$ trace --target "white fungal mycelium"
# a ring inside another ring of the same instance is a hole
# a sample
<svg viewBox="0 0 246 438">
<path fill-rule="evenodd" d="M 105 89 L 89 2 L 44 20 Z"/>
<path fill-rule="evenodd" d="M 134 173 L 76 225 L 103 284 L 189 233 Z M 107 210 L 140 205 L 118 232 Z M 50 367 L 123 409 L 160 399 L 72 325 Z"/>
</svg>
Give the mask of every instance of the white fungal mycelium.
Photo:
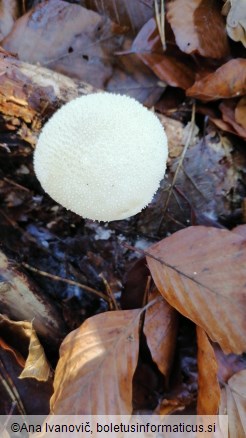
<svg viewBox="0 0 246 438">
<path fill-rule="evenodd" d="M 76 98 L 59 109 L 44 126 L 40 135 L 34 154 L 34 166 L 35 172 L 44 190 L 56 201 L 66 208 L 85 218 L 96 220 L 108 221 L 124 219 L 141 211 L 152 199 L 159 186 L 161 180 L 164 176 L 168 152 L 166 135 L 164 129 L 156 115 L 134 99 L 127 96 L 118 95 L 104 92 L 88 95 Z"/>
</svg>

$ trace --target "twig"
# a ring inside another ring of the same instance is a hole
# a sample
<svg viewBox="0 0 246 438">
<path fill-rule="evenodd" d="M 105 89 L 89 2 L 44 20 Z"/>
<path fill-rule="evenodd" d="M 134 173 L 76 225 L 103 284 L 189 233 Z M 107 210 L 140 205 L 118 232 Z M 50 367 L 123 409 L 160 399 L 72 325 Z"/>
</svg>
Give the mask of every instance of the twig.
<svg viewBox="0 0 246 438">
<path fill-rule="evenodd" d="M 30 190 L 25 187 L 6 177 L 4 177 L 3 180 L 8 183 L 20 189 L 25 191 L 30 192 Z"/>
<path fill-rule="evenodd" d="M 150 286 L 151 280 L 151 276 L 148 276 L 145 289 L 143 300 L 143 306 L 145 306 L 148 301 L 148 296 L 150 292 Z"/>
<path fill-rule="evenodd" d="M 161 0 L 161 9 L 159 12 L 158 0 L 155 0 L 155 4 L 154 2 L 155 8 L 155 13 L 157 25 L 160 37 L 162 43 L 163 51 L 167 50 L 166 49 L 165 29 L 165 11 L 164 0 Z"/>
<path fill-rule="evenodd" d="M 114 295 L 110 286 L 108 282 L 104 276 L 103 273 L 100 273 L 99 276 L 102 280 L 105 286 L 106 291 L 110 300 L 110 304 L 111 310 L 119 310 L 119 307 L 115 299 Z"/>
<path fill-rule="evenodd" d="M 27 269 L 34 272 L 38 274 L 53 279 L 51 280 L 59 281 L 72 285 L 76 286 L 87 291 L 92 293 L 96 295 L 110 303 L 110 298 L 109 298 L 102 293 L 90 287 L 76 281 L 60 277 L 56 275 L 51 274 L 33 267 L 28 264 L 24 262 L 20 263 Z"/>
<path fill-rule="evenodd" d="M 13 403 L 17 405 L 20 413 L 22 415 L 26 415 L 25 409 L 22 402 L 19 394 L 17 388 L 16 388 L 14 383 L 5 366 L 1 359 L 0 360 L 0 379 L 2 384 L 9 395 Z"/>
<path fill-rule="evenodd" d="M 160 223 L 158 232 L 160 231 L 164 218 L 165 213 L 168 206 L 173 189 L 177 179 L 178 174 L 183 163 L 184 158 L 191 141 L 194 132 L 195 124 L 195 116 L 196 106 L 194 101 L 192 108 L 192 112 L 190 128 L 185 145 L 183 150 L 177 167 L 174 175 L 172 183 L 170 187 L 169 192 L 164 205 L 163 212 L 163 216 Z"/>
</svg>

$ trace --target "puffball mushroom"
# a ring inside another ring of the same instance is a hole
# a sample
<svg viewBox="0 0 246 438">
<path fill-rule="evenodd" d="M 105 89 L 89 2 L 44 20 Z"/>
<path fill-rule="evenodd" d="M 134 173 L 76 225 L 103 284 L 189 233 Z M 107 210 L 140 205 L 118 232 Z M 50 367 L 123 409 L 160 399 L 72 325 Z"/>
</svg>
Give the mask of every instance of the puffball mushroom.
<svg viewBox="0 0 246 438">
<path fill-rule="evenodd" d="M 38 140 L 34 155 L 34 170 L 44 190 L 56 201 L 66 208 L 85 218 L 102 221 L 110 221 L 124 219 L 141 211 L 152 199 L 165 173 L 168 152 L 166 134 L 157 116 L 131 97 L 104 92 L 83 96 L 75 99 L 66 104 L 57 111 L 44 126 Z"/>
</svg>

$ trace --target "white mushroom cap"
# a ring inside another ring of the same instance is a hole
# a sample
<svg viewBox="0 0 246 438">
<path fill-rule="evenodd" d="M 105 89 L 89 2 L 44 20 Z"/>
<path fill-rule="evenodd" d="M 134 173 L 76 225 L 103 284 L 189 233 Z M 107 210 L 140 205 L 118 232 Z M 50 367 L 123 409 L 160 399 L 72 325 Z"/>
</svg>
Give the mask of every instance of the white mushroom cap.
<svg viewBox="0 0 246 438">
<path fill-rule="evenodd" d="M 166 136 L 164 129 L 156 115 L 134 99 L 127 96 L 112 94 L 104 92 L 88 95 L 77 98 L 60 108 L 45 125 L 40 135 L 34 154 L 34 166 L 35 172 L 44 190 L 56 201 L 66 208 L 86 218 L 105 221 L 124 219 L 141 211 L 152 199 L 165 173 L 166 163 L 168 153 Z"/>
</svg>

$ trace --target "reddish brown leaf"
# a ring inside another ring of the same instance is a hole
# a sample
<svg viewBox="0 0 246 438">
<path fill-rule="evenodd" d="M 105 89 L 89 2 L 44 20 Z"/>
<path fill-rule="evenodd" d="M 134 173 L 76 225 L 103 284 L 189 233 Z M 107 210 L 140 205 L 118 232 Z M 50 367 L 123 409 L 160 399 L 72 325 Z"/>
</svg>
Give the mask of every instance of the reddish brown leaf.
<svg viewBox="0 0 246 438">
<path fill-rule="evenodd" d="M 217 375 L 218 370 L 218 366 L 213 348 L 206 334 L 202 328 L 197 327 L 198 360 L 198 391 L 197 414 L 200 415 L 216 415 L 218 414 L 220 399 L 220 388 Z"/>
<path fill-rule="evenodd" d="M 225 24 L 220 11 L 220 6 L 216 0 L 175 0 L 167 4 L 167 18 L 174 32 L 177 44 L 182 51 L 189 54 L 196 52 L 205 57 L 218 58 L 223 58 L 228 54 L 229 48 L 225 28 Z"/>
<path fill-rule="evenodd" d="M 107 415 L 132 414 L 132 379 L 137 365 L 139 342 L 139 320 L 141 313 L 140 309 L 134 310 L 108 312 L 97 315 L 86 320 L 80 328 L 70 333 L 63 342 L 60 351 L 60 359 L 56 368 L 54 384 L 54 393 L 51 399 L 51 412 L 58 415 L 75 414 L 96 414 Z"/>
<path fill-rule="evenodd" d="M 119 48 L 122 38 L 119 34 L 123 31 L 118 26 L 114 24 L 109 20 L 95 12 L 86 9 L 76 4 L 70 4 L 61 0 L 51 0 L 53 1 L 43 2 L 17 20 L 11 33 L 3 40 L 2 44 L 5 49 L 18 54 L 19 59 L 33 63 L 39 63 L 59 72 L 66 74 L 71 77 L 80 79 L 88 82 L 97 87 L 103 88 L 106 80 L 108 80 L 112 73 L 112 69 L 110 59 L 112 52 Z"/>
<path fill-rule="evenodd" d="M 147 257 L 149 267 L 156 285 L 166 300 L 181 313 L 193 321 L 207 332 L 211 339 L 219 343 L 225 353 L 233 352 L 239 354 L 246 350 L 246 322 L 245 318 L 246 284 L 246 275 L 245 271 L 246 257 L 245 239 L 235 232 L 208 227 L 198 226 L 184 229 L 154 245 L 147 252 L 155 258 Z"/>
<path fill-rule="evenodd" d="M 138 57 L 163 81 L 169 85 L 175 87 L 179 87 L 185 89 L 190 88 L 194 81 L 194 72 L 186 65 L 175 58 L 171 56 L 157 54 L 153 53 L 149 54 L 142 54 L 138 53 Z"/>
<path fill-rule="evenodd" d="M 148 346 L 150 350 L 153 359 L 164 376 L 165 375 L 168 379 L 176 344 L 177 326 L 178 322 L 177 317 L 177 312 L 164 300 L 157 302 L 146 310 L 143 330 L 146 336 Z M 159 292 L 156 290 L 151 294 L 150 299 L 151 300 L 159 296 Z"/>
<path fill-rule="evenodd" d="M 160 38 L 155 20 L 151 18 L 143 27 L 135 38 L 131 49 L 156 75 L 161 80 L 172 86 L 179 87 L 185 89 L 189 88 L 193 84 L 195 77 L 194 71 L 192 70 L 191 63 L 186 59 L 182 62 L 182 57 L 177 58 L 173 53 L 170 55 L 163 54 Z"/>
<path fill-rule="evenodd" d="M 214 72 L 208 75 L 204 78 L 195 82 L 192 87 L 187 90 L 187 95 L 193 97 L 206 101 L 217 100 L 217 99 L 233 97 L 242 95 L 246 93 L 246 59 L 239 58 L 237 59 L 233 59 L 223 65 Z"/>
</svg>

